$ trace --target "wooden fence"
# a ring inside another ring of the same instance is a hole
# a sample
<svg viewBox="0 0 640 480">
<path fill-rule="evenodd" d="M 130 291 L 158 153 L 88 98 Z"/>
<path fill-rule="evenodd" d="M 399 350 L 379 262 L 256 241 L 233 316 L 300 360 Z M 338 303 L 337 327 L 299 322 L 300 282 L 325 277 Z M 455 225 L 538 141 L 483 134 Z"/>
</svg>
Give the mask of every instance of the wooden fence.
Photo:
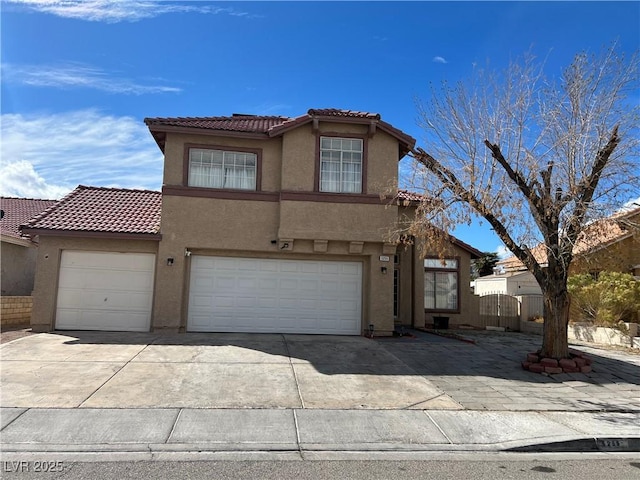
<svg viewBox="0 0 640 480">
<path fill-rule="evenodd" d="M 497 293 L 481 296 L 479 299 L 479 312 L 481 327 L 494 326 L 516 331 L 520 330 L 520 325 L 519 302 L 517 298 L 506 294 Z"/>
</svg>

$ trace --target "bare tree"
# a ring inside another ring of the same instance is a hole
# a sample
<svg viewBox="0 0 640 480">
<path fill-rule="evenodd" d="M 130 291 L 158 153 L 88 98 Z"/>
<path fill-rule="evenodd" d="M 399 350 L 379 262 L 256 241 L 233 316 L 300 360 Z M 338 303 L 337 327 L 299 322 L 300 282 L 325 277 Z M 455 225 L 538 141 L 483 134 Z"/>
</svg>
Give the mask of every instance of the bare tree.
<svg viewBox="0 0 640 480">
<path fill-rule="evenodd" d="M 482 216 L 513 254 L 531 271 L 540 285 L 544 298 L 544 332 L 541 352 L 543 356 L 559 359 L 569 357 L 567 333 L 569 310 L 567 279 L 574 246 L 587 222 L 612 212 L 612 205 L 619 206 L 638 192 L 639 112 L 638 51 L 626 60 L 615 45 L 596 55 L 579 53 L 557 79 L 545 76 L 545 62 L 538 60 L 530 53 L 510 64 L 504 73 L 475 68 L 470 81 L 433 88 L 429 102 L 418 102 L 420 124 L 425 132 L 425 147 L 413 150 L 411 187 L 425 194 L 413 223 L 407 227 L 408 233 L 428 235 L 437 228 L 448 232 L 458 224 L 470 222 L 474 216 Z M 541 243 L 546 250 L 546 262 L 537 259 L 530 250 Z"/>
</svg>

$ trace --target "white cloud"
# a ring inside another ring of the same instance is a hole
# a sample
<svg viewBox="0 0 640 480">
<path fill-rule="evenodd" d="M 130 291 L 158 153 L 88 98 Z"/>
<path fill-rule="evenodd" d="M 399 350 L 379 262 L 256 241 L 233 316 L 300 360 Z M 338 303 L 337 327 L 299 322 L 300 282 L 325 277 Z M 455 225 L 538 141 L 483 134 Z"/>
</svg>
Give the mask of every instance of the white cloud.
<svg viewBox="0 0 640 480">
<path fill-rule="evenodd" d="M 437 63 L 446 64 L 449 62 L 443 57 L 439 56 L 435 56 L 434 58 L 433 56 L 432 62 Z"/>
<path fill-rule="evenodd" d="M 141 119 L 108 115 L 95 110 L 84 110 L 63 113 L 34 115 L 2 114 L 0 129 L 2 140 L 0 150 L 2 161 L 2 177 L 0 185 L 0 193 L 4 195 L 35 197 L 57 197 L 80 184 L 96 186 L 159 189 L 162 181 L 162 154 Z"/>
<path fill-rule="evenodd" d="M 228 7 L 219 7 L 211 5 L 195 4 L 190 4 L 152 0 L 5 0 L 6 3 L 21 5 L 31 10 L 63 17 L 97 22 L 114 23 L 125 21 L 133 22 L 166 14 L 189 13 L 212 14 L 226 14 L 231 16 L 248 17 L 253 17 L 254 15 Z"/>
<path fill-rule="evenodd" d="M 70 192 L 73 187 L 58 185 L 48 184 L 43 177 L 38 174 L 31 163 L 25 160 L 11 162 L 0 166 L 0 190 L 3 196 L 48 199 L 58 199 Z"/>
<path fill-rule="evenodd" d="M 153 85 L 141 85 L 129 79 L 115 77 L 100 69 L 89 65 L 76 63 L 56 65 L 28 65 L 2 64 L 3 81 L 42 87 L 71 88 L 89 88 L 112 93 L 142 95 L 140 94 L 172 93 L 181 92 L 180 88 L 167 86 Z"/>
</svg>

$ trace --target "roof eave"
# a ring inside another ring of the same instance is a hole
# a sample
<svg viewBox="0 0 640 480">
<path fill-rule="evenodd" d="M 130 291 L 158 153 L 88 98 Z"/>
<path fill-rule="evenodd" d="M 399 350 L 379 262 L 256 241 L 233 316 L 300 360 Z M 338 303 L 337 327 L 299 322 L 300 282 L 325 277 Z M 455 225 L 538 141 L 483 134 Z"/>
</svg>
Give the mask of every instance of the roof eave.
<svg viewBox="0 0 640 480">
<path fill-rule="evenodd" d="M 244 132 L 228 130 L 222 130 L 193 127 L 185 127 L 165 125 L 161 125 L 147 124 L 150 131 L 161 151 L 164 153 L 166 138 L 166 133 L 179 133 L 212 136 L 234 137 L 256 139 L 265 139 L 270 137 L 267 133 L 253 132 Z"/>
<path fill-rule="evenodd" d="M 25 227 L 21 230 L 25 233 L 30 235 L 66 237 L 87 238 L 113 239 L 134 240 L 139 240 L 160 241 L 162 238 L 162 234 L 158 233 L 145 233 L 123 232 L 97 231 L 73 230 L 63 230 Z"/>
<path fill-rule="evenodd" d="M 483 253 L 470 245 L 455 237 L 451 236 L 453 244 L 466 251 L 470 254 L 472 259 L 477 259 L 482 257 Z"/>
<path fill-rule="evenodd" d="M 287 132 L 312 122 L 314 120 L 331 123 L 341 123 L 367 125 L 372 125 L 397 139 L 401 143 L 399 159 L 405 156 L 412 149 L 416 142 L 415 139 L 389 124 L 379 119 L 362 117 L 350 117 L 310 115 L 306 114 L 284 124 L 272 127 L 267 131 L 270 137 L 280 136 Z"/>
<path fill-rule="evenodd" d="M 29 248 L 38 246 L 37 244 L 31 240 L 27 238 L 19 238 L 7 235 L 0 234 L 0 241 L 12 244 Z"/>
</svg>

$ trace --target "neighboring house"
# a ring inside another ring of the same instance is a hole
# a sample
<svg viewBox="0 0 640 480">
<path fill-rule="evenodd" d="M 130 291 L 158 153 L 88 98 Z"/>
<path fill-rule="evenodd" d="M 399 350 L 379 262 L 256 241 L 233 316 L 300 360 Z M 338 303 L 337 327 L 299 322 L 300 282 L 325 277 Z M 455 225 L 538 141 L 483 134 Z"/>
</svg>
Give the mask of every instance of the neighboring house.
<svg viewBox="0 0 640 480">
<path fill-rule="evenodd" d="M 0 276 L 2 296 L 30 296 L 33 289 L 37 254 L 37 242 L 33 239 L 20 233 L 19 226 L 55 204 L 56 200 L 45 200 L 4 197 L 0 197 L 0 207 L 2 214 L 0 221 L 0 245 L 1 271 Z"/>
<path fill-rule="evenodd" d="M 594 222 L 585 227 L 573 250 L 574 258 L 570 266 L 570 274 L 589 273 L 596 275 L 603 271 L 613 271 L 632 274 L 640 277 L 640 207 L 635 207 Z M 507 272 L 526 270 L 523 264 L 516 257 L 512 256 L 498 262 L 497 266 Z M 546 265 L 546 248 L 541 244 L 532 249 L 533 255 L 542 265 Z"/>
<path fill-rule="evenodd" d="M 199 118 L 150 118 L 145 121 L 164 156 L 164 176 L 162 192 L 86 187 L 79 187 L 49 212 L 36 218 L 23 228 L 23 232 L 41 236 L 32 321 L 33 330 L 70 329 L 156 331 L 308 333 L 358 335 L 374 330 L 375 335 L 390 335 L 397 324 L 424 326 L 435 315 L 448 315 L 458 324 L 471 313 L 469 283 L 470 261 L 481 253 L 453 238 L 449 259 L 421 258 L 416 247 L 390 242 L 390 232 L 397 228 L 400 216 L 414 211 L 418 197 L 405 191 L 386 198 L 389 187 L 398 186 L 398 161 L 413 147 L 415 140 L 372 113 L 327 109 L 311 111 L 297 118 L 245 115 Z"/>
<path fill-rule="evenodd" d="M 475 281 L 474 290 L 474 294 L 480 296 L 499 293 L 513 296 L 537 294 L 542 295 L 541 290 L 533 274 L 528 271 L 514 271 L 500 274 L 498 273 L 478 278 Z"/>
</svg>

